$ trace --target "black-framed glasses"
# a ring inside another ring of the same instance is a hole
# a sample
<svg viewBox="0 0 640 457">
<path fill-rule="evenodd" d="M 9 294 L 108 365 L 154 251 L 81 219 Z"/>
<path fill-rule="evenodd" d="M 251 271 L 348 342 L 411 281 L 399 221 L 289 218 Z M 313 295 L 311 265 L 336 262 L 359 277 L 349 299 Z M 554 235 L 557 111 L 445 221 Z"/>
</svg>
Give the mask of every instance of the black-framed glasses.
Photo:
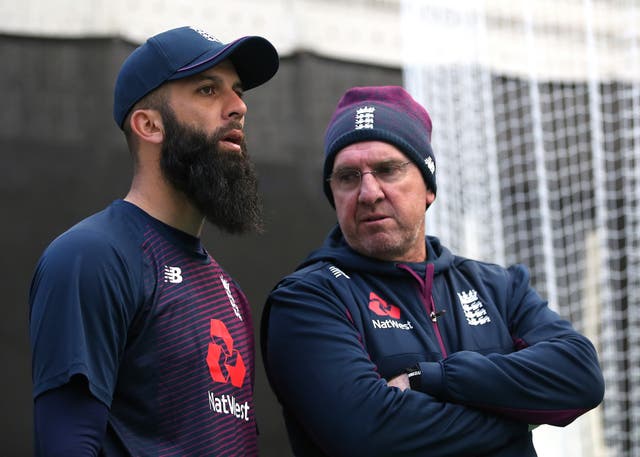
<svg viewBox="0 0 640 457">
<path fill-rule="evenodd" d="M 365 174 L 370 174 L 376 178 L 378 182 L 387 183 L 392 183 L 400 181 L 406 175 L 406 168 L 412 161 L 405 162 L 387 162 L 376 165 L 371 171 L 363 171 L 357 168 L 341 168 L 334 171 L 327 179 L 327 181 L 333 182 L 337 189 L 345 191 L 354 190 L 360 186 L 362 179 Z"/>
</svg>

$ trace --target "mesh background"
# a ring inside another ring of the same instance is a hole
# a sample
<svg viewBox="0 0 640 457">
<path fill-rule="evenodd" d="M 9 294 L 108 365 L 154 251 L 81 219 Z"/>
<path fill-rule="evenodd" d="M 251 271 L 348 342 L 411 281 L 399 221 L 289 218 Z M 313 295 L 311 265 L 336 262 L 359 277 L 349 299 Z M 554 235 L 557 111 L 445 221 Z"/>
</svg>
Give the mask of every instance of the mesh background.
<svg viewBox="0 0 640 457">
<path fill-rule="evenodd" d="M 523 263 L 531 269 L 533 285 L 559 313 L 592 339 L 599 351 L 607 388 L 603 405 L 580 419 L 546 455 L 640 457 L 640 327 L 639 276 L 640 118 L 640 4 L 635 1 L 558 0 L 554 3 L 517 1 L 440 2 L 407 0 L 402 3 L 404 76 L 407 89 L 426 106 L 434 121 L 433 142 L 438 168 L 438 198 L 427 214 L 427 230 L 462 255 L 502 264 Z M 534 434 L 542 444 L 554 440 L 543 427 Z"/>
</svg>

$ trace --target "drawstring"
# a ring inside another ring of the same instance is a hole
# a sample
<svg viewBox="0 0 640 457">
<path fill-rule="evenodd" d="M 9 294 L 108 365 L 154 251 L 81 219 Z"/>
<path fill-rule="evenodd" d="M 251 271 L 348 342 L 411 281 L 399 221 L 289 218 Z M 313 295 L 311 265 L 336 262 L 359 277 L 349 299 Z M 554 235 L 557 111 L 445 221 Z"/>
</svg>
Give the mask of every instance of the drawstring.
<svg viewBox="0 0 640 457">
<path fill-rule="evenodd" d="M 434 272 L 434 263 L 427 263 L 425 270 L 425 276 L 423 280 L 412 268 L 404 264 L 398 264 L 398 268 L 402 269 L 410 273 L 417 281 L 420 285 L 424 306 L 425 304 L 425 309 L 430 318 L 433 322 L 437 322 L 437 319 L 444 314 L 445 310 L 436 311 L 434 302 L 432 296 L 432 292 Z"/>
<path fill-rule="evenodd" d="M 398 268 L 402 269 L 408 272 L 416 279 L 420 286 L 422 293 L 422 300 L 426 311 L 433 324 L 434 332 L 441 350 L 443 357 L 447 357 L 447 352 L 437 322 L 440 317 L 444 316 L 446 310 L 436 311 L 435 303 L 433 299 L 432 292 L 434 273 L 435 268 L 433 263 L 427 263 L 425 270 L 425 276 L 423 280 L 415 271 L 408 266 L 403 264 L 397 264 Z"/>
</svg>

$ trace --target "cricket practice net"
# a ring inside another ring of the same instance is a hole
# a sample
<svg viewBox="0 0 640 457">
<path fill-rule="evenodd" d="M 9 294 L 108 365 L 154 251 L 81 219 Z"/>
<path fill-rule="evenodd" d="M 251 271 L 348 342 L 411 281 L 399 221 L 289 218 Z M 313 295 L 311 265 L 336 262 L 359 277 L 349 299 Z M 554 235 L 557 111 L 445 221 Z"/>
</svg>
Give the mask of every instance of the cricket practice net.
<svg viewBox="0 0 640 457">
<path fill-rule="evenodd" d="M 541 427 L 533 433 L 537 448 L 551 442 L 547 455 L 640 457 L 640 3 L 636 0 L 449 0 L 402 0 L 404 86 L 428 109 L 433 121 L 433 146 L 437 163 L 438 198 L 427 214 L 427 230 L 461 255 L 502 264 L 523 263 L 530 268 L 534 287 L 549 300 L 550 306 L 592 339 L 598 349 L 606 383 L 605 403 L 570 426 L 558 441 L 550 427 Z"/>
</svg>

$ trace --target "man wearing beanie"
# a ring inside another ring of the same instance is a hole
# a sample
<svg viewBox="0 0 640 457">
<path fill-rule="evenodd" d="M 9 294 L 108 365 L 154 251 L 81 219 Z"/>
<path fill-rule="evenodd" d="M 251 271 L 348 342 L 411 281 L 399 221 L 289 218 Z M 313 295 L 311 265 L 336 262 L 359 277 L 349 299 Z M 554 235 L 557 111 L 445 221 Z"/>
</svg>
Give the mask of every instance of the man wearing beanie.
<svg viewBox="0 0 640 457">
<path fill-rule="evenodd" d="M 232 234 L 261 229 L 255 174 L 244 140 L 245 105 L 242 92 L 267 82 L 277 71 L 279 60 L 276 50 L 266 39 L 252 35 L 224 44 L 205 31 L 192 27 L 179 27 L 151 37 L 124 61 L 115 83 L 113 113 L 116 124 L 123 130 L 133 161 L 133 181 L 127 195 L 66 231 L 50 244 L 37 265 L 30 292 L 30 335 L 32 350 L 35 445 L 36 456 L 258 456 L 258 449 L 253 397 L 254 345 L 250 308 L 241 289 L 204 248 L 200 240 L 205 220 Z"/>
<path fill-rule="evenodd" d="M 323 187 L 330 204 L 335 207 L 338 223 L 320 248 L 312 253 L 295 272 L 282 280 L 269 295 L 262 319 L 262 352 L 270 383 L 282 406 L 291 444 L 295 456 L 416 456 L 535 457 L 531 431 L 538 424 L 566 425 L 602 401 L 603 380 L 593 345 L 559 317 L 529 285 L 529 273 L 521 264 L 506 268 L 455 256 L 434 237 L 425 236 L 425 211 L 436 198 L 436 162 L 431 144 L 432 125 L 428 112 L 400 87 L 356 87 L 345 92 L 326 130 Z"/>
</svg>

